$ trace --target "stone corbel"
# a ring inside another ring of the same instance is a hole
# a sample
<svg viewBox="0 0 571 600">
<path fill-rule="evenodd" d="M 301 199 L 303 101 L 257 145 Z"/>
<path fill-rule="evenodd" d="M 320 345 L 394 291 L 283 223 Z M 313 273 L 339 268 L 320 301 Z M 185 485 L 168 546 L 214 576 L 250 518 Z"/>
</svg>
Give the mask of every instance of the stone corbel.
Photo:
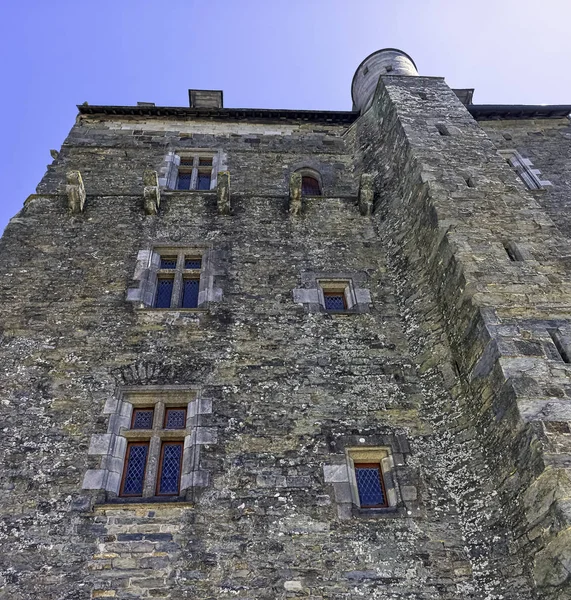
<svg viewBox="0 0 571 600">
<path fill-rule="evenodd" d="M 230 175 L 229 171 L 224 171 L 222 172 L 218 172 L 217 183 L 217 202 L 218 214 L 223 215 L 230 215 L 231 211 L 230 184 Z"/>
<path fill-rule="evenodd" d="M 160 192 L 157 172 L 150 170 L 145 171 L 143 176 L 144 188 L 144 205 L 145 213 L 149 215 L 156 215 L 158 212 L 160 204 Z"/>
<path fill-rule="evenodd" d="M 363 173 L 360 178 L 359 193 L 359 207 L 360 211 L 363 216 L 368 216 L 373 213 L 374 203 L 374 188 L 373 175 L 371 174 Z"/>
<path fill-rule="evenodd" d="M 301 213 L 302 205 L 302 177 L 301 173 L 297 172 L 291 174 L 290 180 L 289 193 L 289 210 L 290 214 L 294 215 L 298 215 Z"/>
<path fill-rule="evenodd" d="M 68 205 L 72 213 L 78 213 L 83 212 L 86 196 L 83 180 L 79 171 L 68 171 L 66 177 L 66 191 L 68 199 Z"/>
</svg>

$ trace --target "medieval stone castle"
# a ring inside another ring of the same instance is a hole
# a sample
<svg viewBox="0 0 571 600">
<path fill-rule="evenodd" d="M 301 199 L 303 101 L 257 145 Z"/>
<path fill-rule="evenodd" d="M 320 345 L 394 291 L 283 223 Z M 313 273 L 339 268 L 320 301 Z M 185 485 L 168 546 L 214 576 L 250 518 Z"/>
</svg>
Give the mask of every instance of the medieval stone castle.
<svg viewBox="0 0 571 600">
<path fill-rule="evenodd" d="M 1 460 L 0 481 L 0 598 L 12 600 L 162 599 L 223 600 L 563 600 L 571 598 L 571 113 L 571 106 L 477 105 L 470 90 L 451 90 L 442 77 L 420 76 L 412 59 L 402 51 L 385 48 L 364 59 L 353 78 L 351 112 L 224 108 L 221 91 L 189 90 L 189 107 L 80 105 L 76 123 L 38 187 L 6 229 L 0 245 Z"/>
</svg>

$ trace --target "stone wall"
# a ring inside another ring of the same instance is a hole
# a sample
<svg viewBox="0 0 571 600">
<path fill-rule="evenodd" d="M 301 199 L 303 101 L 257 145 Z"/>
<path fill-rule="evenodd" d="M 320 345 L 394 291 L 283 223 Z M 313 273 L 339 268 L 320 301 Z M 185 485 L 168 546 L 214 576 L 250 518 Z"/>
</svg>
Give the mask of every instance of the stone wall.
<svg viewBox="0 0 571 600">
<path fill-rule="evenodd" d="M 566 526 L 552 478 L 564 483 L 567 434 L 564 422 L 567 369 L 541 327 L 562 328 L 567 308 L 566 267 L 557 231 L 533 199 L 519 189 L 510 170 L 495 155 L 494 146 L 440 79 L 385 77 L 372 108 L 351 127 L 318 123 L 171 122 L 167 119 L 81 117 L 34 195 L 7 228 L 0 245 L 0 302 L 3 428 L 0 497 L 0 591 L 11 599 L 163 598 L 322 599 L 523 599 L 536 597 L 530 576 L 536 551 L 535 577 L 545 598 L 564 598 L 565 573 L 553 579 L 559 531 Z M 209 475 L 174 502 L 129 502 L 101 489 L 81 490 L 86 472 L 100 468 L 101 455 L 90 452 L 91 437 L 109 432 L 112 405 L 126 388 L 191 388 L 213 408 L 201 415 L 200 471 Z M 127 301 L 140 251 L 168 244 L 209 247 L 222 257 L 214 275 L 222 298 L 197 311 L 143 309 Z M 162 192 L 158 215 L 144 215 L 141 180 L 145 169 L 159 170 L 167 153 L 187 148 L 214 148 L 223 152 L 232 183 L 232 216 L 218 215 L 215 192 Z M 342 476 L 348 448 L 388 447 L 395 504 L 385 511 L 356 510 Z M 306 274 L 349 274 L 370 296 L 368 310 L 336 314 L 308 311 L 292 292 L 304 288 Z M 288 174 L 304 165 L 321 171 L 325 196 L 304 198 L 300 216 L 288 214 Z M 374 173 L 377 187 L 377 214 L 362 217 L 356 203 L 360 173 Z M 65 173 L 80 170 L 87 194 L 83 213 L 69 214 L 65 192 Z M 534 260 L 514 265 L 505 254 L 504 237 L 534 251 Z M 436 124 L 444 124 L 453 135 L 441 135 Z"/>
</svg>

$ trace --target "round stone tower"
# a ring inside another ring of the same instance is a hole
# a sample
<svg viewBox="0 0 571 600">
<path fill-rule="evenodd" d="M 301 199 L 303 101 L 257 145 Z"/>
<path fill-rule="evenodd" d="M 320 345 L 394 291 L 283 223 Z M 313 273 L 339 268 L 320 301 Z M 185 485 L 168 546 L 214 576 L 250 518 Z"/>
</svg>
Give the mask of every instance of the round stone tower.
<svg viewBox="0 0 571 600">
<path fill-rule="evenodd" d="M 363 113 L 371 104 L 380 75 L 418 76 L 418 74 L 415 63 L 410 56 L 400 50 L 392 48 L 387 48 L 376 51 L 363 60 L 357 69 L 353 78 L 351 89 L 353 104 L 353 110 L 357 110 Z"/>
</svg>

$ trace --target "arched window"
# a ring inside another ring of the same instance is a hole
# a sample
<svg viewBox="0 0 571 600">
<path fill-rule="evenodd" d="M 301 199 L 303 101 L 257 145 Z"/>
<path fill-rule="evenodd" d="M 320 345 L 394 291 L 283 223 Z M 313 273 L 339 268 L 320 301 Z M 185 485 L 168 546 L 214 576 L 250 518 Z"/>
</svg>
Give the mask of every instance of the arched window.
<svg viewBox="0 0 571 600">
<path fill-rule="evenodd" d="M 321 190 L 320 185 L 318 179 L 312 176 L 308 175 L 302 175 L 302 195 L 307 196 L 316 196 L 321 195 Z"/>
</svg>

